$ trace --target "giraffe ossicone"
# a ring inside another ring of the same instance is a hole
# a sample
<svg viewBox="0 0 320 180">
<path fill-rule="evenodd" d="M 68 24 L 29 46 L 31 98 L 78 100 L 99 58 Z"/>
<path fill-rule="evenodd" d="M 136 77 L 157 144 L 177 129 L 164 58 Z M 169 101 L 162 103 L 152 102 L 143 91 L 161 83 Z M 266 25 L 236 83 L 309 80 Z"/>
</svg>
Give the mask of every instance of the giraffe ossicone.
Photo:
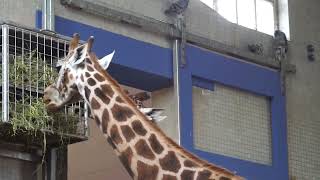
<svg viewBox="0 0 320 180">
<path fill-rule="evenodd" d="M 131 177 L 138 180 L 190 180 L 237 180 L 244 179 L 230 171 L 207 162 L 188 152 L 168 137 L 138 109 L 137 105 L 132 101 L 116 81 L 107 73 L 91 50 L 93 43 L 93 37 L 89 38 L 86 44 L 82 45 L 78 45 L 80 38 L 78 34 L 74 34 L 69 46 L 69 52 L 67 56 L 58 63 L 61 65 L 57 82 L 47 87 L 44 92 L 44 101 L 49 111 L 56 111 L 60 109 L 65 105 L 83 98 L 89 106 L 91 110 L 92 116 L 100 129 L 126 169 Z M 103 63 L 109 65 L 111 60 L 108 60 L 109 63 Z"/>
</svg>

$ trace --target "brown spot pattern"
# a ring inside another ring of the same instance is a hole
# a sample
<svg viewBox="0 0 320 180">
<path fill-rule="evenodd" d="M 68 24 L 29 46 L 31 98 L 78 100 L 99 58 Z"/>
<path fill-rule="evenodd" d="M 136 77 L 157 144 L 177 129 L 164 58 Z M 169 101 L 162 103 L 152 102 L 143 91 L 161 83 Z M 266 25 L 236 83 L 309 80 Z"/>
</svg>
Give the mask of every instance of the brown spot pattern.
<svg viewBox="0 0 320 180">
<path fill-rule="evenodd" d="M 157 138 L 153 133 L 148 139 L 149 143 L 150 143 L 151 147 L 155 153 L 156 152 L 157 154 L 161 154 L 162 153 L 164 149 L 162 145 L 160 143 Z"/>
<path fill-rule="evenodd" d="M 85 71 L 85 75 L 87 78 L 90 77 L 90 73 L 86 72 Z"/>
<path fill-rule="evenodd" d="M 129 146 L 126 150 L 121 153 L 119 157 L 120 159 L 120 160 L 124 166 L 131 177 L 133 177 L 134 174 L 133 173 L 131 169 L 131 162 L 133 154 L 133 153 L 130 147 Z"/>
<path fill-rule="evenodd" d="M 94 79 L 90 78 L 87 80 L 87 81 L 90 86 L 92 86 L 96 85 L 96 83 Z"/>
<path fill-rule="evenodd" d="M 135 135 L 133 131 L 132 131 L 131 127 L 128 126 L 128 125 L 124 125 L 120 127 L 123 135 L 128 143 L 129 142 L 135 137 Z"/>
<path fill-rule="evenodd" d="M 102 91 L 106 93 L 110 98 L 113 96 L 114 92 L 111 87 L 110 85 L 104 84 L 102 85 L 101 86 Z"/>
<path fill-rule="evenodd" d="M 107 133 L 107 131 L 109 120 L 109 113 L 107 109 L 104 109 L 104 110 L 102 114 L 102 129 L 104 133 Z"/>
<path fill-rule="evenodd" d="M 175 176 L 167 175 L 164 174 L 162 180 L 177 180 L 177 178 Z"/>
<path fill-rule="evenodd" d="M 119 96 L 117 96 L 116 99 L 116 101 L 120 103 L 124 103 L 123 99 Z"/>
<path fill-rule="evenodd" d="M 93 72 L 94 70 L 91 66 L 87 66 L 88 71 Z"/>
<path fill-rule="evenodd" d="M 208 177 L 210 177 L 212 173 L 208 170 L 202 170 L 204 171 L 200 171 L 198 174 L 197 180 L 206 180 L 210 178 Z"/>
<path fill-rule="evenodd" d="M 129 118 L 133 116 L 133 111 L 127 107 L 125 107 L 115 104 L 111 109 L 113 116 L 116 120 L 122 122 L 127 120 L 127 118 Z"/>
<path fill-rule="evenodd" d="M 110 100 L 110 98 L 106 96 L 100 88 L 96 88 L 94 91 L 96 96 L 100 98 L 105 104 L 109 104 Z"/>
<path fill-rule="evenodd" d="M 107 142 L 111 145 L 113 149 L 116 149 L 116 147 L 114 143 L 113 143 L 111 138 L 109 137 L 107 137 Z"/>
<path fill-rule="evenodd" d="M 230 178 L 224 177 L 220 177 L 219 180 L 232 180 Z"/>
<path fill-rule="evenodd" d="M 80 77 L 80 78 L 83 83 L 84 81 L 84 77 L 82 73 Z"/>
<path fill-rule="evenodd" d="M 138 180 L 155 180 L 157 178 L 159 170 L 159 168 L 155 165 L 152 166 L 144 163 L 140 161 L 138 161 L 137 164 Z"/>
<path fill-rule="evenodd" d="M 119 128 L 115 125 L 114 124 L 111 128 L 110 133 L 110 137 L 113 141 L 115 144 L 121 144 L 123 142 L 121 137 L 120 136 L 118 129 Z"/>
<path fill-rule="evenodd" d="M 173 151 L 169 151 L 167 155 L 163 158 L 159 160 L 161 166 L 163 170 L 171 171 L 177 173 L 181 167 L 181 165 L 176 155 Z"/>
<path fill-rule="evenodd" d="M 193 180 L 195 172 L 190 170 L 184 170 L 181 174 L 181 179 L 184 180 Z"/>
<path fill-rule="evenodd" d="M 185 160 L 184 162 L 184 166 L 189 167 L 198 167 L 196 166 L 198 165 L 190 160 Z"/>
<path fill-rule="evenodd" d="M 135 144 L 135 148 L 137 152 L 137 154 L 145 158 L 153 160 L 154 158 L 155 160 L 155 156 L 154 154 L 147 143 L 146 142 L 145 140 L 141 139 Z"/>
<path fill-rule="evenodd" d="M 80 63 L 80 65 L 79 63 L 77 67 L 80 69 L 84 69 L 85 68 L 85 64 L 84 63 Z"/>
<path fill-rule="evenodd" d="M 104 77 L 98 73 L 95 73 L 94 76 L 99 82 L 103 82 L 104 81 Z"/>
<path fill-rule="evenodd" d="M 94 66 L 97 70 L 98 69 L 101 67 L 100 64 L 94 64 Z"/>
<path fill-rule="evenodd" d="M 89 58 L 86 58 L 85 61 L 86 63 L 91 64 L 92 64 L 92 63 Z"/>
<path fill-rule="evenodd" d="M 85 91 L 85 96 L 88 101 L 89 99 L 91 91 L 90 90 L 86 85 L 84 89 Z"/>
<path fill-rule="evenodd" d="M 98 117 L 98 116 L 95 115 L 94 117 L 95 121 L 98 126 L 99 128 L 101 124 L 101 123 Z"/>
<path fill-rule="evenodd" d="M 68 71 L 64 72 L 64 83 L 67 84 L 69 83 Z"/>
<path fill-rule="evenodd" d="M 72 84 L 70 87 L 73 91 L 77 91 L 78 89 L 76 84 Z"/>
<path fill-rule="evenodd" d="M 99 109 L 101 106 L 97 100 L 93 97 L 91 101 L 91 108 L 94 109 Z"/>
<path fill-rule="evenodd" d="M 136 120 L 132 122 L 132 127 L 135 132 L 139 135 L 144 136 L 147 132 L 145 128 L 144 128 L 142 124 L 139 120 Z"/>
</svg>

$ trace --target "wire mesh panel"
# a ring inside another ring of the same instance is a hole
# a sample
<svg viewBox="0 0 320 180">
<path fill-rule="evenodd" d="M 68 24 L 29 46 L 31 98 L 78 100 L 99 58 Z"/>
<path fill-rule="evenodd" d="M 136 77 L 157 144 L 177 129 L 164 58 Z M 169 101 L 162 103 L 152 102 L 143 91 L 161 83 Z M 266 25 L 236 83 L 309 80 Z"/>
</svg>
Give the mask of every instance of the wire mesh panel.
<svg viewBox="0 0 320 180">
<path fill-rule="evenodd" d="M 0 179 L 3 180 L 33 180 L 37 179 L 37 173 L 34 172 L 37 170 L 37 164 L 36 164 L 33 162 L 25 161 L 11 158 L 1 157 L 0 155 L 0 170 L 1 168 L 0 175 Z"/>
<path fill-rule="evenodd" d="M 46 111 L 42 97 L 45 88 L 56 80 L 58 73 L 55 65 L 58 59 L 62 58 L 67 54 L 68 46 L 68 41 L 54 36 L 10 25 L 2 25 L 2 59 L 2 65 L 0 69 L 1 73 L 2 86 L 2 99 L 1 103 L 3 107 L 8 109 L 3 109 L 2 121 L 7 122 L 13 125 L 13 129 L 22 128 L 29 130 L 38 130 L 46 132 L 84 136 L 86 135 L 86 119 L 84 118 L 86 111 L 84 103 L 80 102 L 66 106 L 62 111 L 54 114 L 50 114 Z M 9 54 L 6 56 L 3 55 L 5 53 Z"/>
<path fill-rule="evenodd" d="M 250 93 L 216 83 L 214 85 L 214 91 L 207 90 L 197 87 L 193 87 L 193 106 L 194 144 L 195 148 L 205 151 L 228 156 L 259 163 L 271 165 L 272 161 L 271 132 L 270 107 L 270 102 L 268 98 Z"/>
<path fill-rule="evenodd" d="M 320 130 L 319 132 L 320 123 L 319 119 L 309 118 L 297 120 L 293 120 L 289 118 L 288 121 L 288 139 L 289 161 L 289 173 L 293 180 L 319 180 L 320 178 Z"/>
</svg>

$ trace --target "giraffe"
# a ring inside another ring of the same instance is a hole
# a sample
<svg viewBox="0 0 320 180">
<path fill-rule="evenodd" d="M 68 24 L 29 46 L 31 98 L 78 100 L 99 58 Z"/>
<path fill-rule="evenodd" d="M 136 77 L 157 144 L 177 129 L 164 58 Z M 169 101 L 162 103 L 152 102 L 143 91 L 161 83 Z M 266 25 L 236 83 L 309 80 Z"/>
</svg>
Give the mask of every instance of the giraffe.
<svg viewBox="0 0 320 180">
<path fill-rule="evenodd" d="M 83 98 L 90 107 L 92 116 L 99 128 L 106 138 L 108 142 L 112 147 L 131 177 L 138 180 L 225 180 L 239 180 L 243 178 L 228 170 L 209 163 L 190 153 L 181 147 L 168 137 L 153 123 L 143 114 L 114 79 L 105 71 L 104 62 L 100 62 L 91 50 L 93 42 L 93 37 L 90 37 L 85 44 L 78 46 L 79 38 L 79 34 L 74 34 L 69 46 L 69 52 L 65 58 L 58 63 L 61 65 L 57 82 L 47 87 L 44 92 L 44 102 L 48 111 L 56 111 L 60 109 L 65 105 Z"/>
</svg>

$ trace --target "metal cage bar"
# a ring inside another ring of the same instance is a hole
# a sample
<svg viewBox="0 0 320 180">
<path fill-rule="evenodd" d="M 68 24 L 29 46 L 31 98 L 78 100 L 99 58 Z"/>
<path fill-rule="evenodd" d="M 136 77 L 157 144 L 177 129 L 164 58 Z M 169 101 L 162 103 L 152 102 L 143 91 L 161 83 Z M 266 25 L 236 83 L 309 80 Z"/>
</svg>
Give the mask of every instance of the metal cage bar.
<svg viewBox="0 0 320 180">
<path fill-rule="evenodd" d="M 36 105 L 42 97 L 44 90 L 49 84 L 53 83 L 58 74 L 55 67 L 57 60 L 66 56 L 68 49 L 68 39 L 62 38 L 58 35 L 49 34 L 35 30 L 23 28 L 16 25 L 8 24 L 1 24 L 2 39 L 1 44 L 2 52 L 1 56 L 2 60 L 1 64 L 2 86 L 2 116 L 0 122 L 0 127 L 2 122 L 12 123 L 17 117 L 32 120 L 30 117 L 30 107 Z M 52 123 L 44 129 L 39 129 L 44 132 L 51 132 L 55 133 L 58 129 L 63 129 L 62 134 L 71 135 L 72 137 L 87 138 L 88 134 L 88 125 L 87 121 L 89 118 L 87 106 L 81 101 L 67 106 L 60 112 L 61 116 L 57 119 L 56 114 L 52 119 Z M 40 118 L 48 117 L 44 114 Z"/>
<path fill-rule="evenodd" d="M 8 122 L 9 120 L 9 95 L 9 82 L 8 84 L 9 79 L 8 74 L 9 54 L 9 26 L 7 25 L 2 25 L 2 69 L 2 121 L 4 122 Z"/>
</svg>

